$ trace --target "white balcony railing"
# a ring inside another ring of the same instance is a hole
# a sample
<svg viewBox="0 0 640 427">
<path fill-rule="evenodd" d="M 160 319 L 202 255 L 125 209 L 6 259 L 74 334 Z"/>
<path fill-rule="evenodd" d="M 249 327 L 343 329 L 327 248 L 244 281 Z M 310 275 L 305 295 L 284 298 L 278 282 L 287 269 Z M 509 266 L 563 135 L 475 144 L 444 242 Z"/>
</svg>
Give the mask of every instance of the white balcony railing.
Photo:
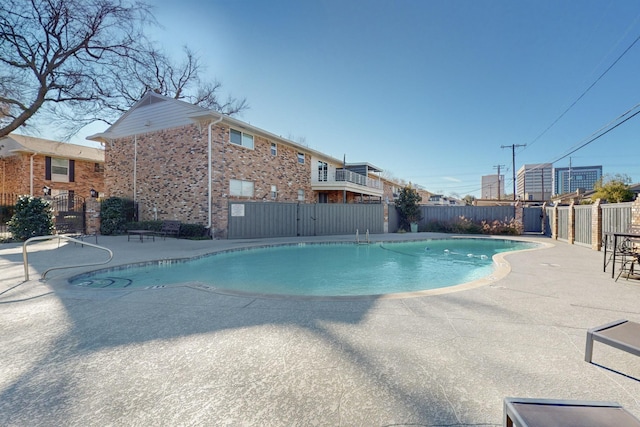
<svg viewBox="0 0 640 427">
<path fill-rule="evenodd" d="M 379 179 L 375 179 L 347 170 L 325 171 L 320 170 L 315 174 L 313 182 L 316 183 L 336 183 L 343 182 L 350 183 L 370 188 L 382 190 L 382 183 Z"/>
</svg>

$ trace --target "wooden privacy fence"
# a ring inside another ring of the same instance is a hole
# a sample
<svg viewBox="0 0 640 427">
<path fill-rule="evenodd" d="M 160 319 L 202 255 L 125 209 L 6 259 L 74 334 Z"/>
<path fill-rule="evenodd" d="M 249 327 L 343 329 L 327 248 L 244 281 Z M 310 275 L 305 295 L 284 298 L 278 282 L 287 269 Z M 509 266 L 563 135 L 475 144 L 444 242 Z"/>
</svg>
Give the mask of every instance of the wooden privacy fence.
<svg viewBox="0 0 640 427">
<path fill-rule="evenodd" d="M 357 230 L 362 236 L 368 231 L 372 234 L 379 234 L 384 232 L 384 206 L 380 204 L 307 204 L 263 202 L 229 202 L 228 231 L 227 235 L 229 239 L 280 237 L 336 235 L 355 234 Z"/>
</svg>

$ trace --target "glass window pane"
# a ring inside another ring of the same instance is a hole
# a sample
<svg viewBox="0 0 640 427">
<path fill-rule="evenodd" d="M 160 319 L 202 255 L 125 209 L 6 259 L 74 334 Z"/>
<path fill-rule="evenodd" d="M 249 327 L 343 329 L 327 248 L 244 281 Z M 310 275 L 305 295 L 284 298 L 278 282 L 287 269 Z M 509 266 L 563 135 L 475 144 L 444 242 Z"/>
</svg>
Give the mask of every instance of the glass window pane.
<svg viewBox="0 0 640 427">
<path fill-rule="evenodd" d="M 235 196 L 240 196 L 242 193 L 242 182 L 238 180 L 232 180 L 234 179 L 230 180 L 230 195 Z"/>
<path fill-rule="evenodd" d="M 230 134 L 230 142 L 238 145 L 242 145 L 242 136 L 241 132 L 231 129 Z"/>
<path fill-rule="evenodd" d="M 254 149 L 254 143 L 253 136 L 245 134 L 242 134 L 242 145 L 248 148 Z"/>
<path fill-rule="evenodd" d="M 242 196 L 251 197 L 253 197 L 254 191 L 254 183 L 249 181 L 242 181 Z"/>
</svg>

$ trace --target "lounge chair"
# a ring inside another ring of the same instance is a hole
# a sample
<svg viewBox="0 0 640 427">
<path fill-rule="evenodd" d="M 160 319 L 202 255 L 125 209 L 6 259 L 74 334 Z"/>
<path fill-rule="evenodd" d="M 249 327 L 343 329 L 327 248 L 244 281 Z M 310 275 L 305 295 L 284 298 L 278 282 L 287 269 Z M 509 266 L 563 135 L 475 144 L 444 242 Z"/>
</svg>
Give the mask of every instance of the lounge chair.
<svg viewBox="0 0 640 427">
<path fill-rule="evenodd" d="M 504 399 L 503 427 L 512 427 L 607 427 L 611 426 L 640 427 L 640 421 L 616 402 L 600 402 L 542 399 L 518 398 L 509 397 Z"/>
<path fill-rule="evenodd" d="M 591 363 L 592 359 L 593 345 L 594 340 L 624 351 L 625 351 L 640 357 L 640 324 L 623 319 L 587 330 L 585 357 L 585 361 Z"/>
</svg>

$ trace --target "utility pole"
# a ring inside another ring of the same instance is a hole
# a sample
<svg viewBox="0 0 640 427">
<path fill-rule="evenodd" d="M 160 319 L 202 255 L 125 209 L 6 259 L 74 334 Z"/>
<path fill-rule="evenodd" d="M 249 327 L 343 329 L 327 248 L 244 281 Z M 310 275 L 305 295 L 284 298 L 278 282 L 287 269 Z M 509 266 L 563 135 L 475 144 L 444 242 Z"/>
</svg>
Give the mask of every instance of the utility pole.
<svg viewBox="0 0 640 427">
<path fill-rule="evenodd" d="M 495 169 L 497 169 L 498 183 L 498 201 L 500 201 L 501 195 L 500 172 L 501 168 L 506 166 L 502 165 L 496 165 L 492 167 Z"/>
<path fill-rule="evenodd" d="M 513 199 L 515 202 L 516 198 L 516 180 L 515 159 L 515 148 L 520 147 L 526 147 L 526 144 L 511 144 L 513 145 L 506 146 L 502 145 L 501 147 L 502 149 L 507 148 L 511 148 L 512 150 L 512 165 L 513 185 Z"/>
</svg>

